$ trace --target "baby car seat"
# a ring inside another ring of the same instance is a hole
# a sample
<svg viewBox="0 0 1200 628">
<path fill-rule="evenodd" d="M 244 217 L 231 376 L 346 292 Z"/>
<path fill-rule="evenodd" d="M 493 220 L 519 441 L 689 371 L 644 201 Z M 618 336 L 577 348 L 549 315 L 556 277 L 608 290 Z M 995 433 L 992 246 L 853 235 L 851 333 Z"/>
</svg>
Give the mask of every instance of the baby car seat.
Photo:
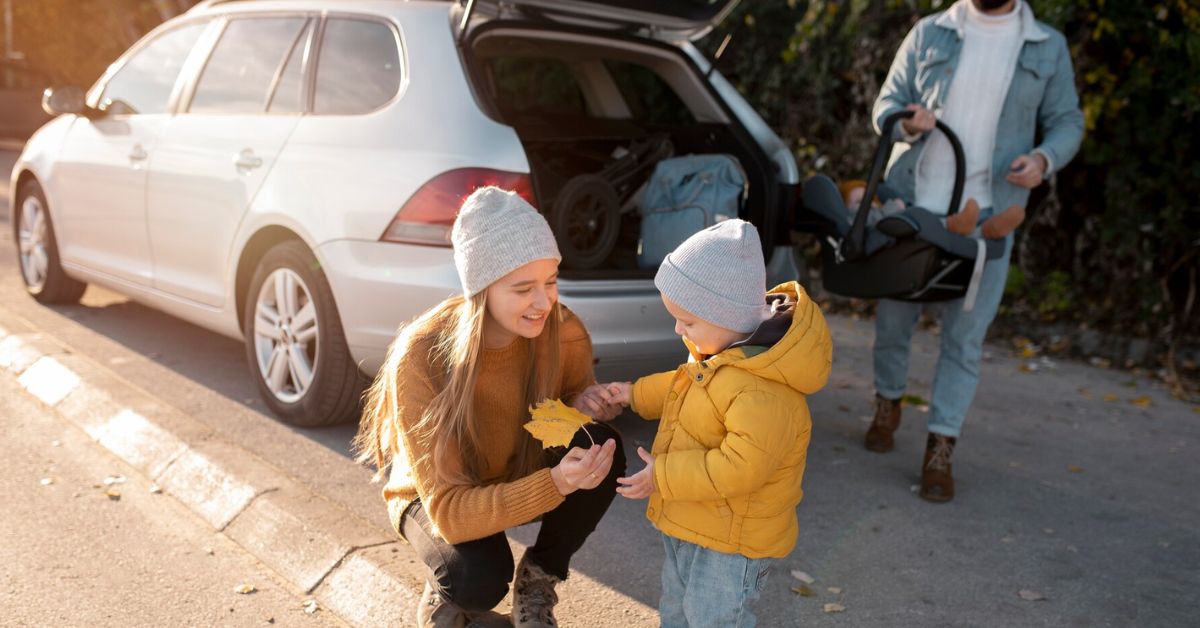
<svg viewBox="0 0 1200 628">
<path fill-rule="evenodd" d="M 821 242 L 823 287 L 836 294 L 861 298 L 884 298 L 908 301 L 940 301 L 964 298 L 964 309 L 971 310 L 985 260 L 1001 258 L 1006 241 L 957 235 L 947 230 L 942 217 L 915 205 L 882 219 L 874 226 L 867 226 L 867 218 L 893 144 L 892 133 L 896 122 L 914 115 L 910 110 L 891 114 L 885 121 L 864 195 L 852 221 L 835 183 L 821 174 L 811 178 L 803 185 L 800 228 L 818 233 Z M 948 215 L 958 212 L 964 183 L 965 160 L 961 143 L 949 127 L 937 120 L 937 127 L 949 140 L 955 156 L 954 184 Z"/>
</svg>

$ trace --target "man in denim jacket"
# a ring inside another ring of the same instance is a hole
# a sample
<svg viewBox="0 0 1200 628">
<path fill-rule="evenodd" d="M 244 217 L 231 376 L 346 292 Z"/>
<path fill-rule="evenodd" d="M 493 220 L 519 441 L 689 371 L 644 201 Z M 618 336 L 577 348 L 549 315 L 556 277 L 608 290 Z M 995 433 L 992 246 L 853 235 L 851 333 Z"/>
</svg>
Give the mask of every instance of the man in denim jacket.
<svg viewBox="0 0 1200 628">
<path fill-rule="evenodd" d="M 947 10 L 918 21 L 902 43 L 872 111 L 877 132 L 886 117 L 905 108 L 916 113 L 895 127 L 896 141 L 886 180 L 906 200 L 935 212 L 948 210 L 955 165 L 950 145 L 940 133 L 931 133 L 937 116 L 962 139 L 966 160 L 964 199 L 975 198 L 981 207 L 980 221 L 1013 206 L 1024 207 L 1031 189 L 1069 162 L 1078 150 L 1084 129 L 1066 40 L 1062 34 L 1035 19 L 1025 0 L 959 0 Z M 974 309 L 964 312 L 961 299 L 941 304 L 941 348 L 934 377 L 920 495 L 929 501 L 949 501 L 954 493 L 950 459 L 977 385 L 983 339 L 1001 301 L 1012 247 L 1012 235 L 1008 235 L 1004 257 L 986 263 Z M 874 356 L 876 412 L 864 442 L 869 451 L 886 452 L 893 448 L 893 433 L 900 423 L 900 400 L 905 391 L 911 335 L 922 305 L 881 299 L 877 311 Z"/>
</svg>

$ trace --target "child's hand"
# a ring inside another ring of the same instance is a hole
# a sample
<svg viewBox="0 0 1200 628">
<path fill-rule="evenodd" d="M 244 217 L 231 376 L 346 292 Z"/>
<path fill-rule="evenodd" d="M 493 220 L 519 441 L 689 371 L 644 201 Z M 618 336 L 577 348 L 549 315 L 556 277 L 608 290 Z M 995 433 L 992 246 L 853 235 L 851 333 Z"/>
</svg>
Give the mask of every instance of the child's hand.
<svg viewBox="0 0 1200 628">
<path fill-rule="evenodd" d="M 613 382 L 604 385 L 611 395 L 611 399 L 613 403 L 626 407 L 631 406 L 632 392 L 632 382 Z"/>
<path fill-rule="evenodd" d="M 603 422 L 610 421 L 621 413 L 622 406 L 613 400 L 613 395 L 606 385 L 593 384 L 580 393 L 572 400 L 571 405 L 578 410 L 590 416 L 595 420 Z"/>
<path fill-rule="evenodd" d="M 642 470 L 630 477 L 623 477 L 616 479 L 619 485 L 616 490 L 621 495 L 630 499 L 640 499 L 648 497 L 654 491 L 654 469 L 655 459 L 643 447 L 638 447 L 637 453 L 647 464 Z"/>
</svg>

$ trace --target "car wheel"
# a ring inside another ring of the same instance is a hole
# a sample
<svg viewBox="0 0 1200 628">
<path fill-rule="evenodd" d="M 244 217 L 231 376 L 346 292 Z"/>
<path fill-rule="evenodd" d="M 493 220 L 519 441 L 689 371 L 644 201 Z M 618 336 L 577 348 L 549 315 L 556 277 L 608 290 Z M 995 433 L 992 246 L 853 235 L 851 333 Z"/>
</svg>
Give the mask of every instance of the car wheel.
<svg viewBox="0 0 1200 628">
<path fill-rule="evenodd" d="M 55 233 L 43 191 L 37 182 L 30 180 L 20 187 L 13 223 L 18 255 L 18 263 L 26 289 L 38 302 L 48 304 L 77 303 L 87 287 L 85 283 L 69 277 L 62 268 L 58 251 Z"/>
<path fill-rule="evenodd" d="M 587 174 L 574 177 L 565 184 L 556 199 L 550 217 L 550 225 L 555 235 L 566 268 L 584 270 L 594 268 L 602 263 L 611 253 L 619 235 L 620 219 L 620 202 L 612 185 L 600 176 Z"/>
<path fill-rule="evenodd" d="M 258 265 L 245 300 L 244 323 L 245 346 L 251 372 L 268 407 L 287 424 L 306 427 L 326 425 L 357 419 L 359 403 L 366 381 L 350 356 L 331 290 L 315 256 L 301 241 L 286 241 L 270 249 Z"/>
</svg>

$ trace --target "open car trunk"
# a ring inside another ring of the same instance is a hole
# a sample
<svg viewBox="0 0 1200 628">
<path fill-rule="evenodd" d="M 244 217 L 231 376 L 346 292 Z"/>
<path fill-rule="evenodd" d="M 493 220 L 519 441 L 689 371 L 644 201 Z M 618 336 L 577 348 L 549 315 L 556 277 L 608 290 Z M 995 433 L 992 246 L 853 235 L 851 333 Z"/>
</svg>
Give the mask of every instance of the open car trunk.
<svg viewBox="0 0 1200 628">
<path fill-rule="evenodd" d="M 773 240 L 766 230 L 777 221 L 763 208 L 773 206 L 773 170 L 762 150 L 731 115 L 695 67 L 679 48 L 639 38 L 494 22 L 475 30 L 465 46 L 478 94 L 493 116 L 516 130 L 528 157 L 537 203 L 556 233 L 563 256 L 563 276 L 570 278 L 620 279 L 653 277 L 655 269 L 639 263 L 638 254 L 642 233 L 644 188 L 658 162 L 670 156 L 725 154 L 734 157 L 745 177 L 745 192 L 739 217 L 757 224 L 765 244 Z"/>
</svg>

